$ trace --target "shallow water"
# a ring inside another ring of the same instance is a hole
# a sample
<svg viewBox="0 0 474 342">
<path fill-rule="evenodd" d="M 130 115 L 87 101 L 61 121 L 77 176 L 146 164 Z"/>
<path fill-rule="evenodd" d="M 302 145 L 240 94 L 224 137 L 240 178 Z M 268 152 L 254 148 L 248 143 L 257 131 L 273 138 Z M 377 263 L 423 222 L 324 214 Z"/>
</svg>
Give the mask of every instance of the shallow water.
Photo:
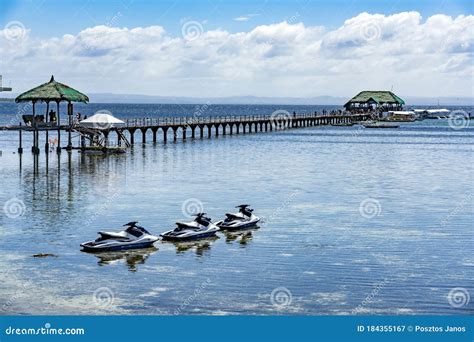
<svg viewBox="0 0 474 342">
<path fill-rule="evenodd" d="M 428 120 L 402 126 L 399 130 L 371 130 L 358 127 L 315 127 L 172 143 L 138 144 L 127 155 L 104 157 L 83 156 L 78 153 L 46 154 L 41 151 L 36 172 L 31 153 L 16 155 L 16 133 L 0 132 L 0 206 L 10 202 L 10 215 L 0 214 L 0 313 L 5 314 L 73 314 L 77 313 L 164 314 L 465 314 L 474 312 L 473 301 L 459 307 L 450 304 L 450 290 L 462 287 L 472 297 L 474 292 L 473 221 L 473 159 L 474 126 L 452 131 L 446 120 Z M 264 218 L 260 229 L 235 235 L 219 234 L 217 239 L 181 245 L 158 242 L 155 250 L 97 255 L 80 252 L 79 243 L 96 237 L 96 231 L 117 229 L 125 222 L 135 220 L 156 234 L 171 228 L 176 221 L 185 219 L 183 205 L 190 210 L 200 206 L 214 219 L 219 219 L 236 205 L 244 202 L 252 204 L 256 214 Z M 12 199 L 19 199 L 21 217 L 15 215 Z M 37 253 L 52 253 L 57 256 L 41 258 L 31 257 Z M 238 110 L 223 106 L 218 115 Z M 131 108 L 122 109 L 138 116 L 144 116 Z M 257 108 L 270 115 L 272 108 Z M 12 107 L 3 106 L 4 115 Z M 297 110 L 311 112 L 312 107 Z"/>
</svg>

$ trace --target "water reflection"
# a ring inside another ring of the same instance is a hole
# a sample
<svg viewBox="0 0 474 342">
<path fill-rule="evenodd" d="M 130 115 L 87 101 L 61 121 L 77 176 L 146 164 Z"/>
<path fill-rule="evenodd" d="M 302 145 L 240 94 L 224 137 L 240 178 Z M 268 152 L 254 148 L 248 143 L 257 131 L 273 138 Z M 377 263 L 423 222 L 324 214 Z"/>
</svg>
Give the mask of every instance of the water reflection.
<svg viewBox="0 0 474 342">
<path fill-rule="evenodd" d="M 186 252 L 190 250 L 195 250 L 197 256 L 201 257 L 209 251 L 210 251 L 213 242 L 220 238 L 217 236 L 207 238 L 193 241 L 174 242 L 162 241 L 162 243 L 171 243 L 175 245 L 177 254 L 181 254 Z"/>
<path fill-rule="evenodd" d="M 253 238 L 253 233 L 259 229 L 259 226 L 248 229 L 244 229 L 236 231 L 223 231 L 224 234 L 226 238 L 226 243 L 228 244 L 232 244 L 232 243 L 237 241 L 240 245 L 244 246 L 248 244 Z"/>
<path fill-rule="evenodd" d="M 87 254 L 92 254 L 99 259 L 97 264 L 100 266 L 104 266 L 119 263 L 124 260 L 127 267 L 129 271 L 133 272 L 137 272 L 137 266 L 144 264 L 147 259 L 159 249 L 153 247 L 149 247 L 151 248 L 133 250 L 123 251 L 110 252 L 92 253 Z"/>
</svg>

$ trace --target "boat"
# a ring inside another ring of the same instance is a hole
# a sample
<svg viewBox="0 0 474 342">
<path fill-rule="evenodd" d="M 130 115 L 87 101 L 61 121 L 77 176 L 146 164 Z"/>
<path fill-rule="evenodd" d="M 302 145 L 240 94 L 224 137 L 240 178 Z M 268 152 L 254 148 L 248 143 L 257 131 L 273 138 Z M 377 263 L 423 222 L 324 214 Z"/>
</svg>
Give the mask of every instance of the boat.
<svg viewBox="0 0 474 342">
<path fill-rule="evenodd" d="M 123 250 L 145 248 L 152 247 L 154 243 L 160 239 L 148 232 L 145 228 L 138 226 L 135 220 L 124 225 L 125 229 L 119 232 L 106 232 L 102 231 L 98 232 L 99 236 L 96 240 L 85 242 L 80 245 L 85 252 L 102 252 Z"/>
<path fill-rule="evenodd" d="M 126 153 L 127 149 L 126 147 L 116 146 L 103 146 L 105 147 L 97 146 L 84 146 L 86 147 L 81 147 L 79 152 L 80 152 L 87 155 L 94 155 L 115 154 L 121 154 Z"/>
<path fill-rule="evenodd" d="M 399 125 L 392 123 L 388 122 L 372 121 L 366 121 L 360 123 L 366 128 L 399 128 Z"/>
<path fill-rule="evenodd" d="M 411 111 L 391 111 L 387 112 L 386 120 L 388 121 L 401 122 L 413 122 L 417 120 L 418 116 L 417 112 Z"/>
<path fill-rule="evenodd" d="M 226 213 L 226 219 L 216 222 L 217 226 L 222 229 L 231 230 L 243 229 L 252 227 L 256 226 L 261 219 L 253 214 L 253 209 L 250 209 L 248 204 L 237 205 L 236 208 L 239 208 L 239 212 L 235 213 Z"/>
<path fill-rule="evenodd" d="M 352 126 L 355 124 L 351 122 L 347 123 L 347 122 L 345 123 L 332 123 L 331 126 L 343 126 L 341 127 L 348 126 Z"/>
<path fill-rule="evenodd" d="M 433 119 L 448 118 L 451 111 L 447 109 L 443 108 L 444 109 L 437 108 L 439 109 L 414 109 L 414 112 L 418 114 L 424 119 Z"/>
<path fill-rule="evenodd" d="M 199 213 L 195 215 L 195 219 L 190 222 L 176 222 L 177 227 L 159 235 L 164 239 L 162 240 L 175 241 L 186 241 L 200 239 L 210 237 L 215 235 L 220 229 L 216 225 L 211 222 L 211 218 L 205 216 L 207 213 Z"/>
</svg>

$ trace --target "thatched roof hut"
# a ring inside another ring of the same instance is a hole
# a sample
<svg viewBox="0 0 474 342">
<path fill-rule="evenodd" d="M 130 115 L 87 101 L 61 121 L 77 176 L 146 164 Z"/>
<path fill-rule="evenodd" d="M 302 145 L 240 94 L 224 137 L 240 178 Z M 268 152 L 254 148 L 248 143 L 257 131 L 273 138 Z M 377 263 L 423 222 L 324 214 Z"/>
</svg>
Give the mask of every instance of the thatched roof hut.
<svg viewBox="0 0 474 342">
<path fill-rule="evenodd" d="M 345 109 L 349 111 L 353 110 L 362 109 L 372 108 L 374 106 L 377 108 L 382 107 L 388 110 L 401 110 L 403 105 L 405 104 L 405 101 L 390 91 L 362 91 L 351 99 L 344 105 Z"/>
<path fill-rule="evenodd" d="M 34 88 L 23 93 L 16 97 L 15 102 L 30 102 L 28 101 L 37 102 L 39 101 L 44 102 L 60 102 L 64 101 L 69 102 L 82 102 L 86 103 L 90 100 L 86 95 L 62 83 L 58 82 L 54 80 L 54 76 L 52 76 L 49 82 L 40 85 Z"/>
<path fill-rule="evenodd" d="M 69 118 L 68 141 L 67 149 L 71 151 L 72 147 L 71 132 L 72 128 L 73 102 L 81 102 L 85 103 L 89 102 L 89 98 L 84 94 L 62 83 L 55 81 L 52 75 L 50 81 L 25 92 L 16 97 L 15 102 L 33 102 L 31 120 L 27 120 L 25 114 L 24 117 L 25 124 L 31 123 L 31 125 L 36 131 L 39 123 L 38 118 L 43 125 L 43 118 L 46 117 L 46 123 L 57 125 L 58 133 L 58 144 L 57 151 L 60 152 L 60 141 L 61 135 L 60 133 L 61 125 L 59 117 L 60 102 L 67 102 L 67 113 Z M 46 102 L 46 115 L 36 116 L 35 105 L 38 102 Z M 39 153 L 37 132 L 33 136 L 33 144 L 32 151 L 35 153 Z M 57 107 L 57 113 L 51 113 L 51 118 L 48 123 L 49 109 L 50 102 L 55 102 Z M 45 144 L 47 149 L 49 148 L 48 141 Z M 46 137 L 48 137 L 48 129 L 46 132 Z"/>
</svg>

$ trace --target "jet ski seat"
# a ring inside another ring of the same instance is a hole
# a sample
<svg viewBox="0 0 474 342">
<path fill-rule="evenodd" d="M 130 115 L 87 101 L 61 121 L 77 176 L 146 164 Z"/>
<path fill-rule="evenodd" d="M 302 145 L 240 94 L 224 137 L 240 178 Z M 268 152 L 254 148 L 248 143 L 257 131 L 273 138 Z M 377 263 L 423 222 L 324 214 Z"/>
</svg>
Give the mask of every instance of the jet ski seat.
<svg viewBox="0 0 474 342">
<path fill-rule="evenodd" d="M 252 211 L 254 210 L 250 209 L 245 208 L 245 209 L 242 210 L 242 213 L 247 216 L 250 217 L 252 215 Z"/>
</svg>

